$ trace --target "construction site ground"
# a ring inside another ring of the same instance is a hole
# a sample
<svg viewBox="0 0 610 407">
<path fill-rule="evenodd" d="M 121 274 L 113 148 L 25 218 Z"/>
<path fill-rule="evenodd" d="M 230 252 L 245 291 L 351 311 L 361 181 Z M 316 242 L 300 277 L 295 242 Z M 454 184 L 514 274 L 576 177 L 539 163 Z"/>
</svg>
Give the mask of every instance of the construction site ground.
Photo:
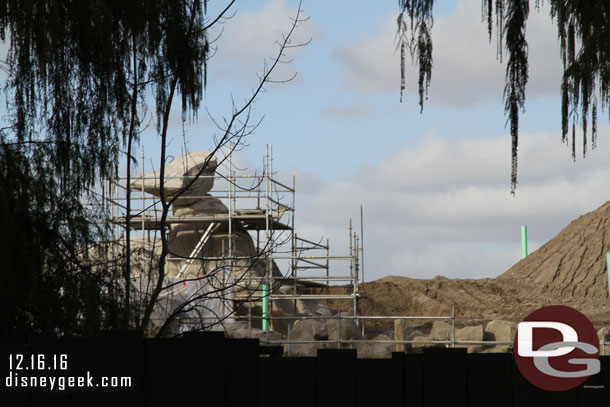
<svg viewBox="0 0 610 407">
<path fill-rule="evenodd" d="M 482 324 L 498 319 L 520 322 L 531 312 L 545 305 L 565 305 L 575 308 L 588 316 L 597 329 L 610 325 L 610 310 L 607 300 L 592 300 L 585 298 L 559 298 L 551 293 L 544 295 L 534 292 L 519 281 L 502 278 L 470 279 L 450 279 L 439 276 L 428 280 L 394 276 L 389 276 L 364 284 L 365 315 L 388 316 L 449 316 L 455 306 L 457 327 Z M 351 312 L 352 303 L 342 300 L 327 300 L 332 309 Z M 390 328 L 394 325 L 392 321 L 367 321 L 366 327 L 376 326 Z M 328 289 L 331 294 L 346 294 L 352 288 L 335 286 Z M 407 321 L 407 325 L 430 325 L 423 320 Z M 376 329 L 371 329 L 370 334 L 376 333 Z"/>
<path fill-rule="evenodd" d="M 476 325 L 499 319 L 520 322 L 531 312 L 545 305 L 565 305 L 576 309 L 586 315 L 598 329 L 610 326 L 610 302 L 608 284 L 608 263 L 607 256 L 610 251 L 610 200 L 597 209 L 574 220 L 549 241 L 523 259 L 519 260 L 507 271 L 495 278 L 471 279 L 450 279 L 440 276 L 429 279 L 416 279 L 400 276 L 388 276 L 364 284 L 364 315 L 399 316 L 449 316 L 455 306 L 457 326 Z M 328 304 L 335 310 L 349 311 L 353 308 L 351 302 L 332 300 Z M 333 287 L 323 289 L 335 294 L 346 294 L 352 287 Z M 411 321 L 409 325 L 421 325 L 422 321 Z M 380 325 L 389 328 L 392 322 L 388 321 Z M 373 326 L 373 322 L 369 321 L 366 326 Z"/>
</svg>

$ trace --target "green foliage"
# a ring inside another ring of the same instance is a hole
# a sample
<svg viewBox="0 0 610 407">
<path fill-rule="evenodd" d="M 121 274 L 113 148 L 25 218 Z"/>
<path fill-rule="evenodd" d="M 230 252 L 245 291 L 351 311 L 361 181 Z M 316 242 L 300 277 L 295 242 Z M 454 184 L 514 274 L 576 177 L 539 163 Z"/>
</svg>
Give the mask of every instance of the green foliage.
<svg viewBox="0 0 610 407">
<path fill-rule="evenodd" d="M 557 25 L 563 65 L 563 77 L 561 85 L 562 103 L 561 113 L 562 129 L 562 142 L 566 142 L 571 128 L 572 156 L 576 158 L 576 127 L 581 125 L 583 137 L 583 157 L 587 152 L 588 125 L 590 116 L 592 145 L 596 146 L 598 103 L 599 98 L 602 109 L 607 109 L 610 102 L 610 2 L 605 0 L 548 0 L 551 10 L 550 15 Z M 500 59 L 505 51 L 507 55 L 504 95 L 505 109 L 512 139 L 511 157 L 512 161 L 511 178 L 511 192 L 514 193 L 517 183 L 517 167 L 519 128 L 519 112 L 524 110 L 528 77 L 528 46 L 526 38 L 526 27 L 529 14 L 529 0 L 482 0 L 482 11 L 487 23 L 488 31 L 491 40 L 495 16 L 498 44 L 498 52 Z M 401 100 L 405 81 L 405 48 L 410 49 L 412 58 L 417 60 L 419 67 L 419 86 L 420 106 L 423 106 L 423 97 L 427 93 L 432 67 L 432 43 L 429 32 L 432 25 L 432 9 L 434 0 L 399 0 L 400 14 L 398 18 L 397 38 L 401 53 Z M 405 23 L 405 12 L 409 16 L 410 26 Z M 535 5 L 539 9 L 541 1 L 536 0 Z"/>
</svg>

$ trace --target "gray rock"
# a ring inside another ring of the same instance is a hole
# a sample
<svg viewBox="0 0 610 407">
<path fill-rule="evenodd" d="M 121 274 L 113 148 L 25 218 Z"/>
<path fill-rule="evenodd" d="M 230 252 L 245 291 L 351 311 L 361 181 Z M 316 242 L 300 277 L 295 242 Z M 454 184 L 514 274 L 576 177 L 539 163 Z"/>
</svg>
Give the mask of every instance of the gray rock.
<svg viewBox="0 0 610 407">
<path fill-rule="evenodd" d="M 610 342 L 610 328 L 606 327 L 599 329 L 597 333 L 598 335 L 599 341 L 602 342 L 600 341 Z"/>
<path fill-rule="evenodd" d="M 290 340 L 295 341 L 327 340 L 329 337 L 329 333 L 326 324 L 320 320 L 306 319 L 308 320 L 298 320 L 293 324 L 290 335 Z"/>
<path fill-rule="evenodd" d="M 391 343 L 357 343 L 355 347 L 357 350 L 357 356 L 360 358 L 390 358 L 394 349 L 395 345 Z M 393 339 L 386 335 L 381 334 L 372 339 L 380 342 L 382 340 L 387 341 Z"/>
<path fill-rule="evenodd" d="M 466 342 L 471 341 L 483 341 L 484 335 L 484 331 L 482 325 L 478 325 L 476 326 L 470 326 L 458 329 L 456 329 L 456 338 L 457 342 L 462 341 Z M 470 344 L 472 345 L 455 345 L 458 347 L 463 347 L 467 348 L 469 353 L 480 351 L 483 345 Z"/>
<path fill-rule="evenodd" d="M 433 340 L 437 340 L 444 341 L 452 339 L 452 325 L 446 322 L 437 320 L 433 324 L 429 337 Z"/>
<path fill-rule="evenodd" d="M 356 323 L 355 319 L 341 319 L 341 322 L 337 319 L 328 319 L 326 324 L 329 340 L 339 340 L 339 324 L 341 328 L 340 334 L 341 332 L 340 339 L 343 340 L 356 340 L 363 339 L 361 332 L 361 330 Z M 341 313 L 343 314 L 340 316 L 347 316 L 348 314 Z"/>
<path fill-rule="evenodd" d="M 423 335 L 421 336 L 415 336 L 409 340 L 414 341 L 408 345 L 408 350 L 418 352 L 424 348 L 437 347 L 445 347 L 445 344 L 435 344 L 429 342 L 436 340 L 428 336 Z"/>
<path fill-rule="evenodd" d="M 456 341 L 483 341 L 484 331 L 482 325 L 478 325 L 476 326 L 469 326 L 462 328 L 456 329 Z"/>
<path fill-rule="evenodd" d="M 610 343 L 610 328 L 606 327 L 599 329 L 598 331 L 598 336 L 600 343 L 603 342 Z M 600 345 L 600 354 L 602 355 L 606 355 L 610 354 L 610 345 Z"/>
<path fill-rule="evenodd" d="M 290 332 L 290 341 L 325 341 L 328 339 L 328 332 L 324 320 L 309 320 L 299 320 L 294 323 Z M 317 349 L 324 349 L 328 347 L 333 347 L 332 344 L 328 344 L 324 342 L 319 343 L 289 344 L 284 344 L 284 355 L 301 356 L 317 356 Z"/>
<path fill-rule="evenodd" d="M 312 343 L 310 344 L 284 344 L 284 355 L 289 356 L 287 355 L 294 356 L 317 356 L 318 349 L 324 349 L 328 348 L 326 343 Z"/>
<path fill-rule="evenodd" d="M 508 341 L 512 342 L 516 333 L 517 329 L 517 324 L 513 322 L 509 321 L 501 320 L 493 320 L 488 323 L 485 328 L 485 340 L 498 341 Z"/>
<path fill-rule="evenodd" d="M 406 341 L 407 340 L 413 340 L 413 338 L 417 337 L 421 337 L 426 336 L 424 333 L 417 329 L 411 329 L 407 328 L 405 336 Z"/>
<path fill-rule="evenodd" d="M 331 316 L 332 312 L 331 308 L 327 305 L 319 301 L 315 300 L 296 300 L 296 314 L 306 315 L 310 315 L 315 316 L 315 315 L 326 316 Z"/>
</svg>

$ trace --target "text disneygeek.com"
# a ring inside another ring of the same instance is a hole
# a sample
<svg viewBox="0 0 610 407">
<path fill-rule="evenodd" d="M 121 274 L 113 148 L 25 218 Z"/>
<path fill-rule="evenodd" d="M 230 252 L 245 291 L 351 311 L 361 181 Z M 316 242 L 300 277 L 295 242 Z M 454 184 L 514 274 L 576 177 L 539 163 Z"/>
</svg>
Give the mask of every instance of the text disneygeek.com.
<svg viewBox="0 0 610 407">
<path fill-rule="evenodd" d="M 23 389 L 46 389 L 51 391 L 56 390 L 63 391 L 67 389 L 84 388 L 127 388 L 131 387 L 131 377 L 103 376 L 97 380 L 88 372 L 83 376 L 25 376 L 12 372 L 6 378 L 4 383 L 6 388 Z"/>
</svg>

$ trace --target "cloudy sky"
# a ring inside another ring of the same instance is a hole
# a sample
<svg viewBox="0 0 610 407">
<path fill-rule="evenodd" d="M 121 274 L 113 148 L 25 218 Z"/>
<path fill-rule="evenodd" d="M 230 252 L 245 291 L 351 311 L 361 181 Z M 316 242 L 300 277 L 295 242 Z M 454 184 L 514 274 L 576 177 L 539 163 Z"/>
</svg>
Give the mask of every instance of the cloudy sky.
<svg viewBox="0 0 610 407">
<path fill-rule="evenodd" d="M 423 113 L 418 112 L 415 67 L 409 64 L 405 102 L 399 103 L 399 61 L 394 39 L 398 7 L 395 0 L 375 2 L 341 0 L 331 2 L 303 1 L 303 11 L 310 20 L 301 24 L 294 43 L 312 40 L 306 47 L 290 50 L 287 56 L 292 62 L 281 67 L 274 79 L 279 80 L 298 74 L 289 84 L 269 84 L 252 109 L 253 119 L 264 119 L 236 159 L 250 172 L 259 171 L 266 144 L 273 144 L 275 169 L 280 180 L 297 179 L 296 222 L 299 235 L 314 240 L 330 238 L 333 254 L 347 253 L 347 227 L 350 216 L 359 228 L 360 204 L 364 207 L 365 268 L 367 281 L 387 275 L 428 278 L 438 275 L 466 278 L 492 277 L 501 274 L 520 259 L 520 225 L 528 225 L 530 252 L 549 240 L 573 219 L 602 205 L 610 196 L 610 132 L 605 114 L 601 114 L 598 147 L 583 160 L 580 152 L 575 163 L 571 158 L 571 147 L 561 143 L 559 91 L 561 68 L 556 32 L 546 9 L 532 12 L 528 26 L 530 57 L 530 80 L 527 90 L 526 113 L 522 115 L 519 151 L 519 182 L 516 196 L 510 195 L 510 144 L 502 102 L 505 66 L 496 57 L 496 43 L 488 41 L 486 24 L 481 22 L 480 0 L 443 0 L 435 10 L 432 86 Z M 267 58 L 274 56 L 275 43 L 287 29 L 299 3 L 293 0 L 239 1 L 234 15 L 214 32 L 216 53 L 210 62 L 205 107 L 196 123 L 184 125 L 188 149 L 210 149 L 216 131 L 210 117 L 220 121 L 230 114 L 231 99 L 238 103 L 248 97 Z M 171 148 L 178 152 L 182 144 L 182 128 L 176 115 Z M 143 139 L 147 152 L 157 148 L 154 135 Z M 212 15 L 223 2 L 211 2 Z"/>
</svg>

